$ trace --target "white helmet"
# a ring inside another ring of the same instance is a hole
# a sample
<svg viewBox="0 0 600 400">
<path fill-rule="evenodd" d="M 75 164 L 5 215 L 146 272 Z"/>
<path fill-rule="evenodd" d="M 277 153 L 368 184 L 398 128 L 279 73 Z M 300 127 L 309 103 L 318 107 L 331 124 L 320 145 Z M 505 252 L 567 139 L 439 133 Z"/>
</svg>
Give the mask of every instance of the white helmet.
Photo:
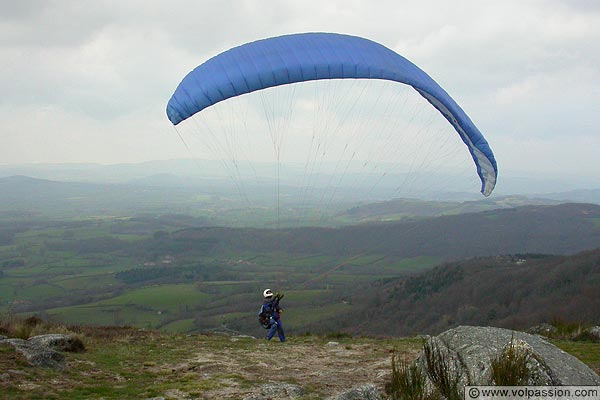
<svg viewBox="0 0 600 400">
<path fill-rule="evenodd" d="M 263 292 L 263 296 L 265 299 L 269 299 L 273 297 L 273 291 L 272 293 L 271 289 L 265 289 Z"/>
</svg>

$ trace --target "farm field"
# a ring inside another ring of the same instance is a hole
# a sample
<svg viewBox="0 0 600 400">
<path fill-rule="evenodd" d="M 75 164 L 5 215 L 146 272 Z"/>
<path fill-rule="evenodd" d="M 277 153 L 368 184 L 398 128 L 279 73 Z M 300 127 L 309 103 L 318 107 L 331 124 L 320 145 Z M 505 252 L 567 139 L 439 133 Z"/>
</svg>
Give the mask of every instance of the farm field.
<svg viewBox="0 0 600 400">
<path fill-rule="evenodd" d="M 256 335 L 262 334 L 255 315 L 262 301 L 260 293 L 267 286 L 286 294 L 281 306 L 287 309 L 284 318 L 289 332 L 301 332 L 314 328 L 321 319 L 333 319 L 353 308 L 349 300 L 354 288 L 374 280 L 383 279 L 433 267 L 440 261 L 440 257 L 424 256 L 405 258 L 387 257 L 381 254 L 361 254 L 345 256 L 313 253 L 289 254 L 279 251 L 255 253 L 245 250 L 219 249 L 199 242 L 187 243 L 170 237 L 180 229 L 178 220 L 169 221 L 165 219 L 141 230 L 139 220 L 119 217 L 60 221 L 33 220 L 27 224 L 12 222 L 17 231 L 10 244 L 0 245 L 0 312 L 9 314 L 38 315 L 57 321 L 96 325 L 122 325 L 173 332 L 189 332 L 227 330 Z"/>
</svg>

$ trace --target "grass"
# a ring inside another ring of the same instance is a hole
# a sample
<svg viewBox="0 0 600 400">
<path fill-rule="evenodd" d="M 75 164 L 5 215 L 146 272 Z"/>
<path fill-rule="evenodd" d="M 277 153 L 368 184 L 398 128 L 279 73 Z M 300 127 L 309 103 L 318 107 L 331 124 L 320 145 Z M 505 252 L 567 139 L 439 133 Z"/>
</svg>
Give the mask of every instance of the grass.
<svg viewBox="0 0 600 400">
<path fill-rule="evenodd" d="M 558 317 L 554 317 L 550 323 L 557 330 L 548 332 L 546 335 L 551 338 L 556 339 L 561 339 L 579 341 L 593 341 L 597 342 L 598 338 L 592 335 L 589 330 L 591 326 L 582 322 L 570 321 L 566 321 L 565 319 Z"/>
<path fill-rule="evenodd" d="M 172 284 L 146 287 L 129 291 L 122 295 L 105 300 L 75 306 L 55 308 L 46 310 L 47 314 L 54 318 L 77 323 L 100 325 L 121 325 L 126 324 L 144 328 L 157 326 L 167 318 L 198 305 L 206 304 L 210 296 L 197 290 L 194 284 Z"/>
<path fill-rule="evenodd" d="M 178 320 L 171 322 L 161 327 L 160 330 L 166 332 L 174 332 L 172 333 L 181 332 L 190 332 L 196 329 L 193 318 L 189 318 L 191 319 L 186 319 Z"/>
<path fill-rule="evenodd" d="M 73 289 L 78 290 L 85 289 L 91 289 L 103 286 L 107 286 L 114 285 L 118 283 L 114 276 L 105 272 L 101 273 L 90 273 L 88 274 L 56 279 L 53 282 L 68 290 Z"/>
<path fill-rule="evenodd" d="M 561 339 L 552 339 L 551 342 L 564 351 L 576 357 L 589 366 L 598 374 L 600 375 L 600 344 L 589 341 L 576 341 Z"/>
<path fill-rule="evenodd" d="M 19 293 L 20 297 L 27 299 L 33 299 L 46 298 L 58 296 L 66 294 L 65 289 L 51 284 L 42 283 L 24 287 Z"/>
<path fill-rule="evenodd" d="M 139 306 L 135 305 L 114 305 L 110 306 L 104 305 L 87 305 L 50 309 L 45 312 L 53 319 L 75 324 L 106 325 L 123 325 L 136 326 L 142 328 L 151 328 L 161 323 L 165 318 L 155 310 L 145 310 Z"/>
<path fill-rule="evenodd" d="M 343 303 L 338 303 L 334 304 L 319 307 L 293 308 L 288 311 L 284 309 L 283 318 L 285 326 L 289 326 L 293 329 L 302 327 L 310 323 L 318 322 L 329 317 L 335 317 L 342 314 L 347 311 L 348 311 L 351 306 Z M 285 321 L 290 320 L 289 324 Z"/>
<path fill-rule="evenodd" d="M 194 284 L 173 284 L 167 285 L 153 286 L 129 291 L 123 295 L 115 297 L 111 299 L 99 302 L 95 304 L 100 306 L 113 305 L 119 305 L 140 304 L 158 311 L 163 310 L 176 311 L 180 305 L 193 305 L 205 303 L 211 296 L 201 292 L 196 289 Z"/>
<path fill-rule="evenodd" d="M 437 399 L 436 393 L 430 392 L 427 387 L 426 381 L 426 377 L 422 370 L 414 363 L 408 363 L 405 361 L 397 361 L 395 353 L 392 357 L 392 374 L 391 381 L 385 389 L 390 396 L 391 400 L 420 400 Z"/>
<path fill-rule="evenodd" d="M 392 264 L 385 269 L 389 269 L 393 272 L 414 271 L 418 271 L 428 269 L 433 267 L 437 265 L 441 262 L 441 258 L 432 256 L 421 256 L 417 257 L 407 258 Z"/>
<path fill-rule="evenodd" d="M 491 361 L 491 377 L 495 385 L 502 386 L 521 386 L 529 384 L 532 374 L 528 364 L 533 355 L 526 343 L 521 341 L 515 342 L 512 340 L 503 350 L 500 354 Z"/>
<path fill-rule="evenodd" d="M 440 344 L 434 341 L 428 341 L 423 346 L 423 350 L 425 357 L 427 375 L 441 395 L 448 400 L 459 400 L 463 399 L 463 393 L 464 389 L 461 382 L 463 377 L 461 371 L 461 366 L 457 358 L 451 358 L 448 348 L 441 348 Z"/>
</svg>

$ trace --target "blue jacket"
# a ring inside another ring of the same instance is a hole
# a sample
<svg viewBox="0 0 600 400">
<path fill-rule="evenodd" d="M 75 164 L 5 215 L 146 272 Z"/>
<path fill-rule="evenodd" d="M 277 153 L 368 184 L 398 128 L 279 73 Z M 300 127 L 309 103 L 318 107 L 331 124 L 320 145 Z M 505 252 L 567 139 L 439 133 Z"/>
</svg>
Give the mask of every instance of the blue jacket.
<svg viewBox="0 0 600 400">
<path fill-rule="evenodd" d="M 275 319 L 275 320 L 279 320 L 280 319 L 280 315 L 279 314 L 281 309 L 279 305 L 279 302 L 274 299 L 270 299 L 272 300 L 264 300 L 260 311 L 259 310 L 259 315 L 264 312 L 267 315 Z"/>
</svg>

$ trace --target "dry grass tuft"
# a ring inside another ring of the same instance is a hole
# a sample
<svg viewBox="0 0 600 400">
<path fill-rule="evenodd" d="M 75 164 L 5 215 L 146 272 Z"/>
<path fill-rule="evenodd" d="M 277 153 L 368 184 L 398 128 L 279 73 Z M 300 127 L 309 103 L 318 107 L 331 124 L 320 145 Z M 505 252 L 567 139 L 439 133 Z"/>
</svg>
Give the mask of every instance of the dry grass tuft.
<svg viewBox="0 0 600 400">
<path fill-rule="evenodd" d="M 462 400 L 464 389 L 461 383 L 462 378 L 460 362 L 456 358 L 452 358 L 446 350 L 442 349 L 433 341 L 429 341 L 424 344 L 423 349 L 425 357 L 428 376 L 439 392 L 445 399 L 452 400 Z"/>
<path fill-rule="evenodd" d="M 426 377 L 420 368 L 414 363 L 410 364 L 404 361 L 397 362 L 395 353 L 392 357 L 392 378 L 386 388 L 386 392 L 390 395 L 390 400 L 434 400 L 440 398 L 439 393 L 429 391 L 427 386 Z"/>
</svg>

